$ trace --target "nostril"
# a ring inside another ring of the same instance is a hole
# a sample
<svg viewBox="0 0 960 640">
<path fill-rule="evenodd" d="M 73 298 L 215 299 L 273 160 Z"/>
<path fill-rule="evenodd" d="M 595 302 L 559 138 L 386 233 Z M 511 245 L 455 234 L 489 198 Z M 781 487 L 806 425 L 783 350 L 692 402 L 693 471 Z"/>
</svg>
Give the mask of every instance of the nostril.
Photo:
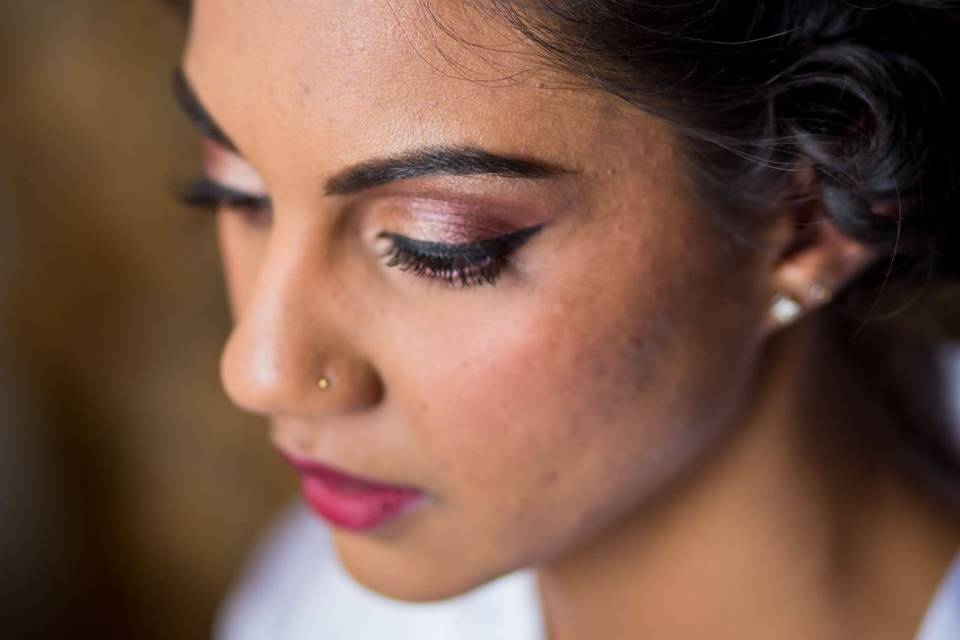
<svg viewBox="0 0 960 640">
<path fill-rule="evenodd" d="M 241 331 L 235 331 L 225 345 L 220 362 L 221 385 L 230 401 L 244 411 L 264 415 L 295 415 L 316 417 L 361 411 L 381 402 L 384 390 L 380 377 L 368 360 L 359 354 L 343 352 L 325 356 L 315 340 L 300 345 L 296 350 L 277 351 L 277 343 L 252 340 Z"/>
</svg>

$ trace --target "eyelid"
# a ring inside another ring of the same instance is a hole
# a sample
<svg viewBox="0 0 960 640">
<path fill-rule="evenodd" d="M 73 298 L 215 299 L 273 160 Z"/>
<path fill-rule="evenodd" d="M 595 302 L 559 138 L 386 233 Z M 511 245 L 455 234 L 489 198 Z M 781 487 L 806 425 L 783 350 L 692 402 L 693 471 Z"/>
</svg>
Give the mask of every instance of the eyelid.
<svg viewBox="0 0 960 640">
<path fill-rule="evenodd" d="M 525 228 L 503 235 L 472 242 L 455 244 L 418 240 L 390 232 L 382 232 L 377 236 L 388 238 L 402 248 L 437 257 L 481 258 L 496 252 L 508 252 L 514 249 L 542 228 L 543 224 Z"/>
<path fill-rule="evenodd" d="M 247 159 L 238 152 L 224 147 L 219 143 L 204 137 L 202 144 L 202 173 L 207 177 L 216 176 L 217 180 L 209 179 L 221 185 L 228 183 L 235 185 L 242 185 L 242 189 L 249 194 L 266 194 L 268 190 L 262 176 Z M 241 191 L 235 186 L 232 191 Z"/>
<path fill-rule="evenodd" d="M 398 234 L 383 232 L 377 235 L 391 240 L 391 247 L 380 256 L 388 259 L 387 266 L 413 272 L 416 277 L 430 281 L 435 280 L 444 281 L 453 287 L 459 283 L 460 288 L 467 288 L 487 283 L 493 286 L 497 281 L 503 268 L 508 265 L 511 254 L 530 237 L 542 228 L 542 224 L 504 235 L 469 243 L 449 244 L 415 240 Z"/>
</svg>

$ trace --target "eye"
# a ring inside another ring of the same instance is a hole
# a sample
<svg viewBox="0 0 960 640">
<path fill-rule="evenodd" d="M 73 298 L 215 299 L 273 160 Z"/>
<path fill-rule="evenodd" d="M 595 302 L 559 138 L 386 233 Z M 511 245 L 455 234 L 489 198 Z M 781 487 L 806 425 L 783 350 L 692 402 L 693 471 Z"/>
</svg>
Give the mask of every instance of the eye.
<svg viewBox="0 0 960 640">
<path fill-rule="evenodd" d="M 214 213 L 225 210 L 239 213 L 250 222 L 256 224 L 265 224 L 270 221 L 272 214 L 272 206 L 268 197 L 248 193 L 222 185 L 207 177 L 203 176 L 190 184 L 178 194 L 178 199 L 185 205 Z"/>
<path fill-rule="evenodd" d="M 508 262 L 510 255 L 540 229 L 542 224 L 505 235 L 472 243 L 460 244 L 447 244 L 415 240 L 396 234 L 384 232 L 377 236 L 391 240 L 391 247 L 380 256 L 388 259 L 387 266 L 400 268 L 422 278 L 442 281 L 452 286 L 463 288 L 487 284 L 494 285 Z"/>
</svg>

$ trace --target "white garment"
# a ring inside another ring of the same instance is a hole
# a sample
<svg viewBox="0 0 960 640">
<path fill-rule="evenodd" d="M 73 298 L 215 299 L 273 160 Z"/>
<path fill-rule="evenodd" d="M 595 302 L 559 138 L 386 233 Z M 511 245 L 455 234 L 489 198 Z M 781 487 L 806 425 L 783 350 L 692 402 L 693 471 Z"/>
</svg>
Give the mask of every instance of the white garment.
<svg viewBox="0 0 960 640">
<path fill-rule="evenodd" d="M 928 608 L 916 640 L 960 640 L 960 552 L 958 552 L 943 578 Z"/>
<path fill-rule="evenodd" d="M 339 564 L 326 527 L 299 502 L 291 506 L 254 556 L 254 561 L 221 610 L 214 633 L 215 640 L 543 640 L 545 634 L 533 571 L 517 571 L 459 597 L 436 603 L 403 603 L 385 598 L 356 584 Z M 917 640 L 960 640 L 960 549 L 925 613 Z"/>
<path fill-rule="evenodd" d="M 405 603 L 383 597 L 357 584 L 339 564 L 326 525 L 298 502 L 291 506 L 254 556 L 254 561 L 225 603 L 214 631 L 214 640 L 485 640 L 539 640 L 543 637 L 536 585 L 532 571 L 517 572 L 500 578 L 461 596 L 439 602 Z"/>
</svg>

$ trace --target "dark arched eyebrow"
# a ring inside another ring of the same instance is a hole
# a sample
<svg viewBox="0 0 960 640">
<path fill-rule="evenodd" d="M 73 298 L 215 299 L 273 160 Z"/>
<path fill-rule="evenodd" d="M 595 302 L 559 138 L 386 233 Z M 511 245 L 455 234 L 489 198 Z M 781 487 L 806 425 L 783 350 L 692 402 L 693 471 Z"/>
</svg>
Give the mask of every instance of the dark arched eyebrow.
<svg viewBox="0 0 960 640">
<path fill-rule="evenodd" d="M 390 182 L 430 175 L 492 175 L 500 177 L 541 180 L 576 172 L 543 160 L 497 154 L 470 145 L 438 145 L 419 148 L 391 156 L 369 160 L 346 168 L 327 180 L 324 191 L 328 195 L 342 195 L 349 194 Z"/>
<path fill-rule="evenodd" d="M 209 114 L 195 93 L 182 68 L 178 67 L 174 72 L 173 83 L 173 91 L 174 97 L 181 108 L 189 119 L 202 134 L 232 152 L 238 153 L 237 146 L 227 137 Z"/>
<path fill-rule="evenodd" d="M 578 172 L 544 160 L 518 156 L 498 154 L 470 145 L 432 145 L 401 152 L 398 154 L 364 161 L 346 168 L 326 180 L 323 191 L 327 195 L 346 195 L 391 182 L 431 175 L 492 175 L 500 177 L 539 180 L 553 178 Z M 203 135 L 235 153 L 239 153 L 237 148 L 216 123 L 200 102 L 181 68 L 177 68 L 174 79 L 174 95 L 185 113 Z"/>
</svg>

